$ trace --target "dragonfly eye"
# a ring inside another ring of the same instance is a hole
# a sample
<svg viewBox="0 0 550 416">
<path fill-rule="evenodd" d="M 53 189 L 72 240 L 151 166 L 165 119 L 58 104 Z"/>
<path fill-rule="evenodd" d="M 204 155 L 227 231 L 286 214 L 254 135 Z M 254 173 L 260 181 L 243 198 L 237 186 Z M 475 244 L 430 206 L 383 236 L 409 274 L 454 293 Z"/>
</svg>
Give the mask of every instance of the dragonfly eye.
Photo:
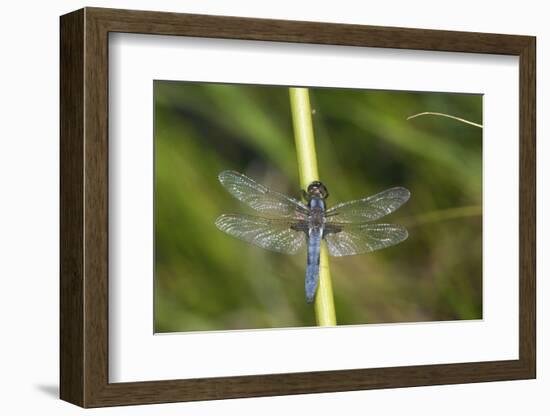
<svg viewBox="0 0 550 416">
<path fill-rule="evenodd" d="M 329 195 L 327 188 L 320 182 L 319 181 L 315 181 L 311 183 L 310 183 L 307 189 L 307 193 L 310 198 L 315 197 L 319 198 L 326 199 Z"/>
</svg>

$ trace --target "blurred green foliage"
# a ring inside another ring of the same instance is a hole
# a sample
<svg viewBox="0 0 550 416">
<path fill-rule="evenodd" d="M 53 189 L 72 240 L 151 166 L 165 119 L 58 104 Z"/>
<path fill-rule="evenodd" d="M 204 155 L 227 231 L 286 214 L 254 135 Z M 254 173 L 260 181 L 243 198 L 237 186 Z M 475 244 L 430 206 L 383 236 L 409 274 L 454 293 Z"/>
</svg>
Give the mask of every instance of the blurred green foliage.
<svg viewBox="0 0 550 416">
<path fill-rule="evenodd" d="M 330 191 L 329 206 L 338 202 L 367 196 L 393 186 L 406 186 L 413 195 L 408 203 L 383 221 L 407 225 L 409 239 L 394 247 L 364 255 L 330 259 L 339 325 L 353 324 L 478 319 L 482 318 L 482 130 L 447 118 L 426 116 L 407 121 L 407 116 L 426 111 L 449 113 L 481 124 L 482 100 L 481 95 L 311 88 L 310 94 L 314 111 L 314 124 L 321 179 Z M 270 252 L 225 235 L 214 226 L 215 219 L 222 213 L 251 213 L 250 209 L 231 197 L 217 181 L 218 172 L 228 169 L 236 170 L 275 190 L 299 198 L 300 191 L 287 88 L 280 87 L 156 81 L 154 85 L 155 127 L 155 332 L 161 332 L 311 326 L 315 325 L 313 307 L 306 304 L 304 296 L 305 254 L 290 256 Z"/>
</svg>

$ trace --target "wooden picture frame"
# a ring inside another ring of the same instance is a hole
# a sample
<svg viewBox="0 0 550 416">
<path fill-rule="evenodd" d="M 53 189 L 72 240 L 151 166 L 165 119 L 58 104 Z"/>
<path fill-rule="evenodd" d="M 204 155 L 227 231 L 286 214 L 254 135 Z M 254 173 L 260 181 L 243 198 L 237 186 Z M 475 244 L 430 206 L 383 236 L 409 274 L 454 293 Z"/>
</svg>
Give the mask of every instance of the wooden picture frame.
<svg viewBox="0 0 550 416">
<path fill-rule="evenodd" d="M 342 391 L 536 378 L 535 293 L 535 222 L 536 218 L 535 169 L 535 37 L 321 23 L 92 8 L 86 8 L 62 16 L 60 21 L 61 37 L 61 141 L 60 344 L 60 395 L 62 399 L 83 407 L 92 407 Z M 510 55 L 519 56 L 520 181 L 519 360 L 514 360 L 312 372 L 126 383 L 109 383 L 108 374 L 108 171 L 108 36 L 112 32 L 285 42 Z"/>
</svg>

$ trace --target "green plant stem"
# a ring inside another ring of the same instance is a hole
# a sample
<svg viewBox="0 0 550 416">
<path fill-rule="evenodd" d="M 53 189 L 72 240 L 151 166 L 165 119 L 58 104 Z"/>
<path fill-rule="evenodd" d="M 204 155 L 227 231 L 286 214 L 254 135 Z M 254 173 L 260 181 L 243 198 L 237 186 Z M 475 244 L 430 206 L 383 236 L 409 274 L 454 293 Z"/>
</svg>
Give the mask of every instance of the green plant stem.
<svg viewBox="0 0 550 416">
<path fill-rule="evenodd" d="M 311 182 L 319 180 L 317 160 L 311 114 L 311 108 L 309 98 L 309 93 L 307 88 L 289 88 L 290 100 L 299 169 L 301 188 L 305 190 Z M 317 326 L 336 326 L 336 317 L 331 278 L 328 260 L 328 253 L 325 240 L 323 240 L 321 246 L 319 278 L 319 282 L 314 304 Z"/>
<path fill-rule="evenodd" d="M 482 215 L 482 205 L 473 205 L 471 206 L 467 206 L 457 207 L 427 212 L 411 217 L 402 219 L 400 223 L 408 227 L 412 227 L 431 223 L 464 218 L 473 217 L 478 217 Z"/>
</svg>

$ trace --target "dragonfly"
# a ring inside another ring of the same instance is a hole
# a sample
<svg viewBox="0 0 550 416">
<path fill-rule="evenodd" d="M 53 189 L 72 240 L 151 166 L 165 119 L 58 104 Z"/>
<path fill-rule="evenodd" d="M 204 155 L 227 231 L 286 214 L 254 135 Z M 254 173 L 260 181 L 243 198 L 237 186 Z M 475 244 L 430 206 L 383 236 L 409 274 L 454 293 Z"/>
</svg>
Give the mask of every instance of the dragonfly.
<svg viewBox="0 0 550 416">
<path fill-rule="evenodd" d="M 403 205 L 410 198 L 410 193 L 405 187 L 394 187 L 365 198 L 339 203 L 327 209 L 326 201 L 329 195 L 327 187 L 320 181 L 311 182 L 302 193 L 305 203 L 265 187 L 243 174 L 235 171 L 222 171 L 218 177 L 221 184 L 232 196 L 256 211 L 260 215 L 232 214 L 223 214 L 216 219 L 215 224 L 218 229 L 232 236 L 267 250 L 292 255 L 307 247 L 307 259 L 305 281 L 306 303 L 313 303 L 319 279 L 321 241 L 325 239 L 329 255 L 338 257 L 362 254 L 392 246 L 407 239 L 408 233 L 405 227 L 395 224 L 382 224 L 373 222 L 393 212 Z"/>
</svg>

